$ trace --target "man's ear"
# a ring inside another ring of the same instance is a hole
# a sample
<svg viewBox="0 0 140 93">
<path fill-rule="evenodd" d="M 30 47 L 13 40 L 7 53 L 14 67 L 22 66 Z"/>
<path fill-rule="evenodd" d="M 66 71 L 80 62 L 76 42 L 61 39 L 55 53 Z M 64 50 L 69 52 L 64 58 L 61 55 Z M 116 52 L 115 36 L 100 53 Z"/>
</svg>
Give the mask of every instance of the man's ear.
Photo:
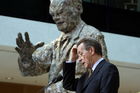
<svg viewBox="0 0 140 93">
<path fill-rule="evenodd" d="M 89 51 L 93 56 L 95 53 L 95 49 L 92 47 L 91 48 L 90 46 Z"/>
</svg>

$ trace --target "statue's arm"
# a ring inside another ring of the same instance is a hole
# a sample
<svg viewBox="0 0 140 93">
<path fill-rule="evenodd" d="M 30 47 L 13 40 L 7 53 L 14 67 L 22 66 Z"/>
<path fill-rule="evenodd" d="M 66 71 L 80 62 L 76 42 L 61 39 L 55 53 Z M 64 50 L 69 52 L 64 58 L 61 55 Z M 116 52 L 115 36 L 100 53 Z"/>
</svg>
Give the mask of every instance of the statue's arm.
<svg viewBox="0 0 140 93">
<path fill-rule="evenodd" d="M 16 37 L 16 41 L 17 47 L 15 49 L 19 54 L 18 62 L 19 64 L 19 68 L 23 75 L 26 76 L 33 76 L 42 74 L 48 72 L 49 70 L 52 58 L 53 51 L 52 50 L 53 46 L 52 48 L 52 44 L 47 45 L 49 46 L 45 46 L 40 50 L 37 49 L 41 47 L 45 44 L 43 43 L 38 43 L 37 45 L 33 45 L 30 41 L 28 33 L 26 31 L 25 36 L 25 40 L 23 40 L 21 33 L 19 33 L 17 39 Z"/>
<path fill-rule="evenodd" d="M 22 75 L 27 76 L 33 76 L 40 75 L 44 73 L 47 73 L 49 71 L 52 59 L 53 52 L 52 50 L 52 46 L 50 46 L 51 44 L 47 45 L 45 45 L 42 49 L 36 50 L 32 55 L 32 57 L 28 57 L 28 56 L 24 58 L 22 58 L 19 56 L 18 60 L 19 68 L 22 74 Z"/>
</svg>

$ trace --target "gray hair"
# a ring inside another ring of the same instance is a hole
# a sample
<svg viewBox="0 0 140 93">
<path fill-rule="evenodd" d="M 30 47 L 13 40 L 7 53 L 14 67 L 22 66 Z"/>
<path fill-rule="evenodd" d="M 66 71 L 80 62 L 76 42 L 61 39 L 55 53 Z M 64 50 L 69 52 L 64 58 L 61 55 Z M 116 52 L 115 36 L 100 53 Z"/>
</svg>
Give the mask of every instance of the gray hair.
<svg viewBox="0 0 140 93">
<path fill-rule="evenodd" d="M 78 47 L 81 43 L 83 43 L 86 50 L 87 50 L 92 47 L 94 47 L 95 51 L 95 53 L 96 53 L 102 56 L 102 50 L 101 45 L 97 40 L 89 38 L 84 38 L 80 40 L 77 44 Z"/>
</svg>

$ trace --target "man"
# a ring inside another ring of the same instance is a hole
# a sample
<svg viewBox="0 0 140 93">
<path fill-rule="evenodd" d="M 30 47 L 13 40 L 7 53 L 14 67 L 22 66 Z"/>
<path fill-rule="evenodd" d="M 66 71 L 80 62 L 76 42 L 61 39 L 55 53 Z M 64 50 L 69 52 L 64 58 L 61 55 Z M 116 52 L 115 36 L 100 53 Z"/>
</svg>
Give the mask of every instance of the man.
<svg viewBox="0 0 140 93">
<path fill-rule="evenodd" d="M 84 38 L 78 42 L 77 47 L 75 44 L 71 50 L 70 57 L 68 61 L 64 62 L 63 71 L 63 76 L 64 74 L 63 81 L 63 86 L 64 88 L 72 91 L 76 91 L 76 93 L 118 93 L 119 83 L 119 74 L 118 70 L 116 66 L 106 61 L 102 56 L 102 50 L 101 46 L 96 40 L 92 39 Z M 75 66 L 77 58 L 78 57 L 79 62 L 81 62 L 84 66 L 86 68 L 91 70 L 91 75 L 89 76 L 90 73 L 89 72 L 85 72 L 80 78 L 76 78 L 75 80 Z"/>
<path fill-rule="evenodd" d="M 88 25 L 84 22 L 82 21 L 80 16 L 83 11 L 82 6 L 82 1 L 80 0 L 51 0 L 50 5 L 49 11 L 53 18 L 59 30 L 62 32 L 59 38 L 54 41 L 50 44 L 44 45 L 43 47 L 44 43 L 40 43 L 36 45 L 34 45 L 30 42 L 28 33 L 26 31 L 25 36 L 25 41 L 24 41 L 20 32 L 18 35 L 18 37 L 16 41 L 18 46 L 16 49 L 20 56 L 19 57 L 18 61 L 20 70 L 24 76 L 35 76 L 43 74 L 49 72 L 49 76 L 48 79 L 50 83 L 53 79 L 54 78 L 60 75 L 61 75 L 63 62 L 68 58 L 70 50 L 73 45 L 78 42 L 79 39 L 86 37 L 90 37 L 95 39 L 101 43 L 103 56 L 105 59 L 109 59 L 107 57 L 107 52 L 106 45 L 104 39 L 104 37 L 101 32 L 94 27 Z M 47 93 L 71 93 L 63 88 L 62 83 L 62 81 L 52 85 L 46 89 Z M 80 63 L 77 63 L 77 67 L 78 67 L 76 71 L 77 76 L 79 76 L 85 71 L 83 65 L 82 67 Z M 42 47 L 43 48 L 39 50 L 35 50 L 39 48 L 40 47 Z"/>
</svg>

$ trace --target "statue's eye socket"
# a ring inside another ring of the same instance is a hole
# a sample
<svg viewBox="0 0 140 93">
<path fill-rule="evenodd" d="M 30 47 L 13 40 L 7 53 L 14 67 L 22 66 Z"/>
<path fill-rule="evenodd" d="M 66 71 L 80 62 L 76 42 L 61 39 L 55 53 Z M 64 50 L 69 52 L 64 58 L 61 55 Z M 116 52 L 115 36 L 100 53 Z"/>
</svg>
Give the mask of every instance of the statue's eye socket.
<svg viewBox="0 0 140 93">
<path fill-rule="evenodd" d="M 58 15 L 59 14 L 62 14 L 63 12 L 64 11 L 59 11 Z"/>
</svg>

